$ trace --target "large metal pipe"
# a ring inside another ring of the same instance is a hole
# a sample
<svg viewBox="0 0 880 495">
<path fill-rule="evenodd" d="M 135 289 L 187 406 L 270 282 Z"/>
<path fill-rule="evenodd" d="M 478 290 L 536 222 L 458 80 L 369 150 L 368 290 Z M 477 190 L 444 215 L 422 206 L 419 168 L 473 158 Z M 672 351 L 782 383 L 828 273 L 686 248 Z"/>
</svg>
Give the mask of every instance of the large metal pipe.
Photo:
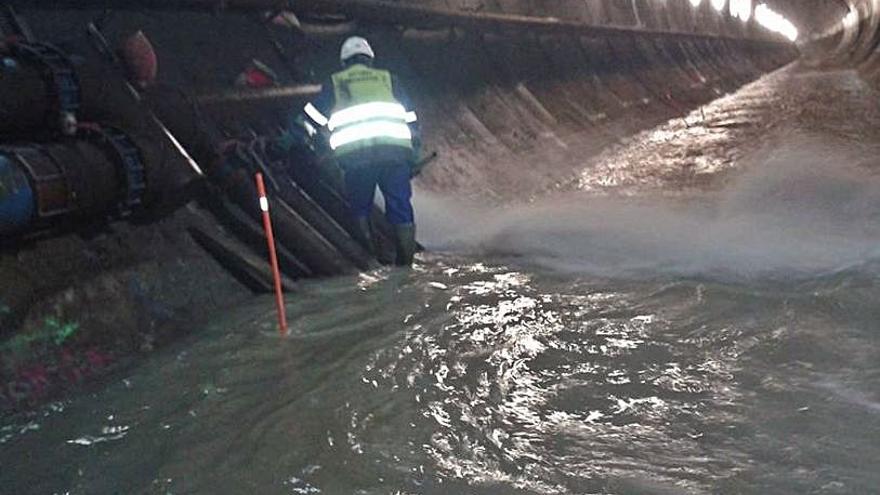
<svg viewBox="0 0 880 495">
<path fill-rule="evenodd" d="M 108 140 L 128 140 L 120 134 L 108 139 L 106 133 L 96 131 L 75 140 L 42 145 L 30 144 L 0 146 L 0 239 L 10 238 L 24 233 L 62 225 L 69 226 L 70 222 L 95 218 L 99 219 L 122 216 L 137 210 L 145 187 L 142 165 L 139 161 L 140 152 L 132 147 L 131 141 L 113 143 Z"/>
<path fill-rule="evenodd" d="M 272 87 L 263 89 L 235 89 L 223 92 L 211 93 L 198 95 L 194 98 L 198 103 L 207 105 L 246 102 L 250 104 L 261 101 L 271 101 L 274 103 L 287 100 L 301 100 L 310 98 L 316 96 L 321 90 L 321 85 L 293 85 L 289 86 Z"/>
<path fill-rule="evenodd" d="M 25 229 L 30 225 L 34 217 L 35 204 L 34 189 L 29 181 L 25 170 L 14 160 L 10 156 L 0 155 L 0 238 Z"/>
<path fill-rule="evenodd" d="M 25 42 L 16 42 L 8 45 L 0 58 L 0 93 L 8 97 L 0 99 L 0 133 L 24 135 L 39 131 L 43 133 L 58 133 L 64 117 L 73 116 L 80 106 L 79 84 L 71 62 L 64 53 L 51 45 Z"/>
<path fill-rule="evenodd" d="M 208 93 L 195 96 L 190 107 L 196 106 L 208 117 L 218 117 L 222 119 L 230 115 L 235 115 L 237 120 L 244 122 L 285 122 L 293 109 L 302 107 L 304 103 L 317 95 L 320 91 L 320 85 L 297 85 L 260 89 L 235 89 L 223 92 Z"/>
<path fill-rule="evenodd" d="M 120 70 L 85 43 L 78 47 L 71 43 L 76 57 L 70 57 L 50 45 L 31 43 L 11 43 L 0 55 L 0 93 L 10 97 L 0 99 L 0 134 L 9 139 L 29 141 L 36 139 L 51 141 L 62 131 L 60 124 L 68 115 L 74 132 L 77 119 L 81 121 L 109 123 L 112 127 L 124 129 L 128 137 L 136 142 L 145 164 L 145 174 L 152 187 L 145 193 L 144 202 L 156 204 L 175 200 L 180 190 L 199 176 L 159 122 L 154 119 L 150 111 L 130 91 Z M 68 63 L 75 58 L 77 63 Z"/>
</svg>

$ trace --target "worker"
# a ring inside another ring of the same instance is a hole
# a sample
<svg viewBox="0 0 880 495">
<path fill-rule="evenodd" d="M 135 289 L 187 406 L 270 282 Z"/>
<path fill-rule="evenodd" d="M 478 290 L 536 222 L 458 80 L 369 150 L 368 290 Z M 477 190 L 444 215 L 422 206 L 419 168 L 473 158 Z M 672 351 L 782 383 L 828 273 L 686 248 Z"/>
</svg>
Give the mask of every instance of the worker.
<svg viewBox="0 0 880 495">
<path fill-rule="evenodd" d="M 323 86 L 319 96 L 304 107 L 304 124 L 309 133 L 328 135 L 329 147 L 344 175 L 345 192 L 351 208 L 356 228 L 356 237 L 375 254 L 375 248 L 370 226 L 370 218 L 377 184 L 384 198 L 386 218 L 395 230 L 396 265 L 407 266 L 411 265 L 416 249 L 414 214 L 411 202 L 412 191 L 410 181 L 418 150 L 418 125 L 410 101 L 396 77 L 387 71 L 373 67 L 375 55 L 367 40 L 360 37 L 350 37 L 341 45 L 340 58 L 343 69 L 333 74 Z"/>
</svg>

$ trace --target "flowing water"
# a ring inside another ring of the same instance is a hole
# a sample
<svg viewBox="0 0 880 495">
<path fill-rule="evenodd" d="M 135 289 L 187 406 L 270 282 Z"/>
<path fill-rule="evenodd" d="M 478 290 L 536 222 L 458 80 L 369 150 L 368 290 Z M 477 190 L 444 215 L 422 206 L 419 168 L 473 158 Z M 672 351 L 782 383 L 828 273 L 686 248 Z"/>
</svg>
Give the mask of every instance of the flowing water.
<svg viewBox="0 0 880 495">
<path fill-rule="evenodd" d="M 264 298 L 210 318 L 210 325 L 94 393 L 57 403 L 0 427 L 0 493 L 82 494 L 128 493 L 467 494 L 880 493 L 880 247 L 878 155 L 876 97 L 850 73 L 812 74 L 786 70 L 703 109 L 703 124 L 678 119 L 620 144 L 555 193 L 522 205 L 485 206 L 425 193 L 421 197 L 422 237 L 430 249 L 412 271 L 384 269 L 354 277 L 307 283 L 287 300 L 295 333 L 284 341 L 275 335 L 272 299 Z M 688 155 L 696 163 L 689 179 L 670 171 Z M 733 117 L 760 109 L 741 125 L 727 125 Z"/>
</svg>

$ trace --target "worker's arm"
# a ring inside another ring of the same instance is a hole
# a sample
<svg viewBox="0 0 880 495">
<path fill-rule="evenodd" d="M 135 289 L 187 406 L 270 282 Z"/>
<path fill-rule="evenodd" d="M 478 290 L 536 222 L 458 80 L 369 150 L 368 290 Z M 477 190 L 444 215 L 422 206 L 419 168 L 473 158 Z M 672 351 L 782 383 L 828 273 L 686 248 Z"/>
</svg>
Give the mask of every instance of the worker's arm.
<svg viewBox="0 0 880 495">
<path fill-rule="evenodd" d="M 320 135 L 327 124 L 330 113 L 335 103 L 332 82 L 328 79 L 323 83 L 321 91 L 317 97 L 303 107 L 294 109 L 291 113 L 280 141 L 281 147 L 287 150 L 298 143 L 307 143 L 314 140 L 316 136 Z"/>
<path fill-rule="evenodd" d="M 408 94 L 396 76 L 392 75 L 392 85 L 395 99 L 407 110 L 407 121 L 413 137 L 414 159 L 418 160 L 420 156 L 421 138 L 421 133 L 419 121 L 412 102 Z"/>
<path fill-rule="evenodd" d="M 306 117 L 306 121 L 315 127 L 315 129 L 320 129 L 326 126 L 328 122 L 335 102 L 335 98 L 332 81 L 328 78 L 322 85 L 322 89 L 318 96 L 312 101 L 306 104 L 302 110 Z"/>
</svg>

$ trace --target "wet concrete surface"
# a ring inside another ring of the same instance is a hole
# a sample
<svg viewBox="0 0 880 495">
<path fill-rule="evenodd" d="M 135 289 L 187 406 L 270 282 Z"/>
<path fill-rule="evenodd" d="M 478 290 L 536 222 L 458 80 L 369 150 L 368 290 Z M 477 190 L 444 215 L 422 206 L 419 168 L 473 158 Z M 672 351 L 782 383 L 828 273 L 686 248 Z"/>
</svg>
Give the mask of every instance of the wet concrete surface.
<svg viewBox="0 0 880 495">
<path fill-rule="evenodd" d="M 752 83 L 733 94 L 723 97 L 697 109 L 685 116 L 636 135 L 604 151 L 587 165 L 577 180 L 562 188 L 629 195 L 657 192 L 670 193 L 720 189 L 753 163 L 773 154 L 774 149 L 793 139 L 811 140 L 817 149 L 827 144 L 852 146 L 857 159 L 868 173 L 880 166 L 875 157 L 880 135 L 880 95 L 854 71 L 817 71 L 795 64 Z M 828 162 L 829 170 L 837 164 Z"/>
</svg>

